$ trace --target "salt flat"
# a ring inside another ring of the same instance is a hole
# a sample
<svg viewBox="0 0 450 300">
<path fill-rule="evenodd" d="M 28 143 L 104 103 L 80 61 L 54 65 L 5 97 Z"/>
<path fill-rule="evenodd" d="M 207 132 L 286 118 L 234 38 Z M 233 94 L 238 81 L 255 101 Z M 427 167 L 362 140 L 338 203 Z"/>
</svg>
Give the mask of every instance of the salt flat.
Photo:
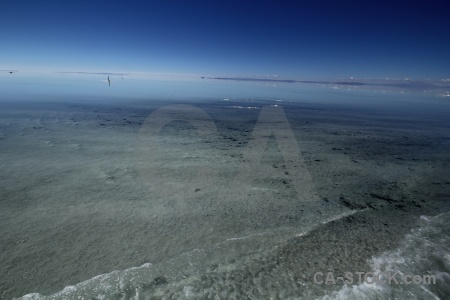
<svg viewBox="0 0 450 300">
<path fill-rule="evenodd" d="M 418 121 L 407 114 L 386 114 L 380 111 L 371 112 L 355 107 L 317 106 L 298 102 L 280 103 L 299 150 L 286 159 L 282 154 L 293 153 L 281 138 L 290 138 L 290 132 L 281 137 L 271 132 L 254 135 L 262 109 L 280 105 L 279 101 L 238 99 L 230 101 L 213 99 L 206 101 L 175 101 L 171 103 L 153 101 L 101 102 L 40 102 L 2 103 L 0 113 L 0 263 L 3 271 L 0 276 L 0 297 L 8 299 L 35 292 L 48 295 L 101 274 L 138 266 L 147 263 L 158 264 L 198 249 L 215 249 L 207 259 L 237 269 L 230 261 L 243 257 L 242 264 L 250 269 L 263 268 L 262 275 L 299 279 L 317 269 L 337 271 L 366 269 L 368 258 L 399 246 L 402 238 L 414 228 L 420 215 L 435 215 L 448 211 L 450 194 L 448 121 L 442 119 Z M 152 127 L 152 113 L 177 102 L 204 112 L 210 128 L 202 135 L 189 119 L 168 118 L 161 128 Z M 166 266 L 156 286 L 160 289 L 184 290 L 185 283 L 177 285 Z M 263 139 L 264 152 L 248 152 L 253 140 Z M 235 290 L 243 292 L 255 282 L 241 277 L 242 285 Z M 341 288 L 336 287 L 312 287 L 317 295 Z M 269 117 L 264 128 L 277 128 L 280 122 L 272 122 Z M 300 286 L 290 291 L 302 296 Z M 267 283 L 261 283 L 261 294 Z"/>
</svg>

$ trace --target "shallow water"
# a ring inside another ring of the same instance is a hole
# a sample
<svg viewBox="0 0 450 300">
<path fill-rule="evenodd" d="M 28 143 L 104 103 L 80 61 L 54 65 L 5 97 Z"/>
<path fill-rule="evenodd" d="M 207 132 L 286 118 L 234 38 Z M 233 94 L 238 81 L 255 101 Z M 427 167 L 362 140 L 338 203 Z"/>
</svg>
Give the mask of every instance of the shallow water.
<svg viewBox="0 0 450 300">
<path fill-rule="evenodd" d="M 414 92 L 404 93 L 283 84 L 276 85 L 206 81 L 159 81 L 114 79 L 111 88 L 99 85 L 100 77 L 67 76 L 52 82 L 53 88 L 42 88 L 49 78 L 22 77 L 2 84 L 8 99 L 0 101 L 1 185 L 1 262 L 6 271 L 1 280 L 1 298 L 44 299 L 198 299 L 206 298 L 241 299 L 362 299 L 444 298 L 449 296 L 449 199 L 449 120 L 450 104 L 441 98 Z M 406 275 L 436 275 L 436 284 L 385 285 L 354 282 L 350 284 L 317 284 L 313 276 L 318 272 L 340 276 L 346 272 L 388 272 L 401 272 Z M 17 84 L 28 86 L 23 92 L 16 89 Z"/>
<path fill-rule="evenodd" d="M 400 247 L 385 252 L 369 261 L 371 269 L 364 271 L 376 274 L 382 272 L 397 272 L 404 275 L 416 274 L 433 275 L 437 278 L 434 284 L 402 284 L 400 279 L 392 284 L 363 283 L 351 285 L 344 284 L 338 291 L 332 291 L 326 286 L 315 284 L 314 277 L 295 278 L 290 269 L 277 261 L 277 248 L 282 247 L 285 242 L 277 241 L 278 245 L 270 248 L 264 247 L 261 239 L 272 238 L 280 232 L 264 233 L 226 240 L 208 249 L 197 249 L 182 254 L 165 262 L 157 264 L 145 264 L 141 266 L 98 276 L 74 286 L 70 286 L 55 294 L 47 297 L 37 294 L 26 295 L 20 299 L 151 299 L 160 298 L 195 299 L 212 298 L 218 296 L 222 298 L 253 298 L 326 299 L 445 299 L 450 293 L 450 253 L 449 249 L 450 235 L 450 220 L 448 212 L 434 217 L 421 217 L 419 226 L 404 237 Z M 234 258 L 227 257 L 226 252 L 228 248 L 235 249 L 246 243 L 256 243 L 260 246 L 257 252 L 253 251 L 244 255 L 238 255 Z"/>
</svg>

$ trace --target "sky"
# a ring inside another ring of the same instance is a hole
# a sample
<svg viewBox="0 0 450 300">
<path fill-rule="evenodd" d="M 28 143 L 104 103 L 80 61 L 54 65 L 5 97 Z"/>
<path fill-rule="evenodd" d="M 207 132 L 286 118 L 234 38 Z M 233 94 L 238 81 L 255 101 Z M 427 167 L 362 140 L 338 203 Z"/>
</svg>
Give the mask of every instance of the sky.
<svg viewBox="0 0 450 300">
<path fill-rule="evenodd" d="M 208 1 L 141 1 L 46 1 L 11 0 L 0 2 L 0 70 L 37 70 L 71 72 L 160 72 L 222 76 L 274 76 L 303 80 L 346 78 L 381 78 L 390 77 L 424 79 L 439 79 L 450 78 L 450 5 L 443 1 L 394 1 L 390 3 L 381 1 L 252 1 L 248 0 Z"/>
</svg>

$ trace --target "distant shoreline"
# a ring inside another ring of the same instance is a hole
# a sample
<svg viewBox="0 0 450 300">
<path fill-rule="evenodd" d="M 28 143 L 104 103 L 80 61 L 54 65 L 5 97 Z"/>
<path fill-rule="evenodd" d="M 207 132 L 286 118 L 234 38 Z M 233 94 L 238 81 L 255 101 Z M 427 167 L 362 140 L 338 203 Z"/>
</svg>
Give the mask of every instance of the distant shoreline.
<svg viewBox="0 0 450 300">
<path fill-rule="evenodd" d="M 321 84 L 330 85 L 358 86 L 375 86 L 382 87 L 399 88 L 422 89 L 438 89 L 443 87 L 430 82 L 418 81 L 389 82 L 372 82 L 350 81 L 324 81 L 304 80 L 282 79 L 259 78 L 245 77 L 200 77 L 203 79 L 223 80 L 232 81 L 247 81 L 258 82 L 291 83 Z"/>
<path fill-rule="evenodd" d="M 208 77 L 208 79 L 224 80 L 239 81 L 251 81 L 268 82 L 272 82 L 293 83 L 302 83 L 323 84 L 331 84 L 350 85 L 366 85 L 366 83 L 358 82 L 338 82 L 316 81 L 299 80 L 283 79 L 274 79 L 258 78 L 236 77 Z"/>
</svg>

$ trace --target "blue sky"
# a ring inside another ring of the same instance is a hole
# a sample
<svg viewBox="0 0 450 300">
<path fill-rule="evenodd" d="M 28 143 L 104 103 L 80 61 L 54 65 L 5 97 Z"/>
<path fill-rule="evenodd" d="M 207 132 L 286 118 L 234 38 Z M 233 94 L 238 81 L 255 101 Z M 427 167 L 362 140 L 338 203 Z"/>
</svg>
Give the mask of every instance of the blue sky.
<svg viewBox="0 0 450 300">
<path fill-rule="evenodd" d="M 316 1 L 312 3 L 304 1 L 159 1 L 136 2 L 124 1 L 34 1 L 16 0 L 0 2 L 0 69 L 68 71 L 141 72 L 166 72 L 214 75 L 252 76 L 275 74 L 283 78 L 306 79 L 325 79 L 353 77 L 406 77 L 420 79 L 433 79 L 450 78 L 450 41 L 448 34 L 450 28 L 449 5 L 444 1 L 428 1 L 418 4 L 411 2 L 384 3 L 380 0 L 369 3 L 358 1 Z"/>
</svg>

